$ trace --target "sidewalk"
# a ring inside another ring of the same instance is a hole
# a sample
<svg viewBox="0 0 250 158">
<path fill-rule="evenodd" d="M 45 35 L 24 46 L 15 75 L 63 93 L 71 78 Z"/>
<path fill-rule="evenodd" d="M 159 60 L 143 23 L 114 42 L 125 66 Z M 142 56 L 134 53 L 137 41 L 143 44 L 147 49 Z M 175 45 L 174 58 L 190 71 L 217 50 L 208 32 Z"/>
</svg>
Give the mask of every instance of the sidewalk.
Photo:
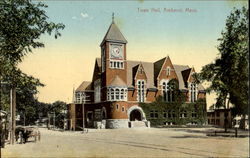
<svg viewBox="0 0 250 158">
<path fill-rule="evenodd" d="M 213 136 L 217 137 L 215 136 L 228 137 L 236 137 L 235 130 L 236 129 L 227 129 L 227 132 L 224 131 L 224 129 L 219 129 L 217 130 L 216 130 L 212 132 L 208 132 L 207 135 L 208 136 Z M 237 132 L 237 137 L 241 138 L 244 137 L 249 137 L 249 131 L 247 130 L 238 129 Z"/>
</svg>

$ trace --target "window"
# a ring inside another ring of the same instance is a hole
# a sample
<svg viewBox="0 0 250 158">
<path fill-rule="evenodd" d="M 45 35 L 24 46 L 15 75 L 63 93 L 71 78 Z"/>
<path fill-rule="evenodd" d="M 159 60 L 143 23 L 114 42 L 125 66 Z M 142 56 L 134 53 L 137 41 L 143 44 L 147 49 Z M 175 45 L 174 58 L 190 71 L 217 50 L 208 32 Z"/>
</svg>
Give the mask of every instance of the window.
<svg viewBox="0 0 250 158">
<path fill-rule="evenodd" d="M 124 106 L 122 106 L 122 112 L 126 111 L 125 110 Z"/>
<path fill-rule="evenodd" d="M 111 89 L 111 98 L 110 96 L 111 100 L 114 100 L 114 89 Z"/>
<path fill-rule="evenodd" d="M 174 95 L 173 97 L 173 91 L 169 83 L 170 82 L 165 81 L 162 83 L 162 87 L 163 97 L 164 101 L 168 102 L 172 102 L 174 99 L 173 100 Z"/>
<path fill-rule="evenodd" d="M 115 91 L 116 100 L 119 100 L 120 91 L 121 90 L 117 89 Z"/>
<path fill-rule="evenodd" d="M 157 110 L 153 110 L 151 111 L 150 112 L 150 117 L 153 118 L 158 118 L 158 111 Z"/>
<path fill-rule="evenodd" d="M 121 89 L 120 94 L 120 99 L 123 100 L 124 98 L 124 89 Z"/>
<path fill-rule="evenodd" d="M 168 114 L 168 118 L 171 118 L 172 116 L 170 111 Z"/>
<path fill-rule="evenodd" d="M 185 111 L 181 111 L 180 116 L 180 118 L 186 118 L 187 116 L 187 111 L 183 110 Z"/>
<path fill-rule="evenodd" d="M 170 76 L 170 71 L 171 71 L 170 67 L 167 67 L 166 70 L 166 75 L 169 76 Z"/>
<path fill-rule="evenodd" d="M 192 114 L 192 118 L 196 118 L 197 117 L 197 113 L 194 111 L 193 110 L 191 116 Z"/>
<path fill-rule="evenodd" d="M 76 92 L 75 97 L 76 95 L 76 103 L 82 103 L 82 99 L 81 92 Z"/>
<path fill-rule="evenodd" d="M 140 102 L 144 102 L 145 100 L 145 81 L 143 80 L 138 80 L 137 83 L 137 100 Z"/>
<path fill-rule="evenodd" d="M 195 102 L 197 99 L 197 85 L 195 83 L 191 83 L 190 86 L 190 91 L 191 95 L 190 96 L 190 100 L 191 102 Z"/>
<path fill-rule="evenodd" d="M 110 60 L 110 68 L 119 69 L 123 69 L 124 68 L 124 64 L 123 61 L 116 61 L 112 60 L 111 62 Z"/>
<path fill-rule="evenodd" d="M 117 111 L 119 109 L 119 105 L 117 103 L 116 107 Z"/>
<path fill-rule="evenodd" d="M 126 101 L 127 99 L 127 88 L 114 88 L 108 87 L 107 94 L 107 100 L 110 101 Z"/>
<path fill-rule="evenodd" d="M 163 116 L 164 118 L 168 118 L 168 111 L 163 111 Z"/>
</svg>

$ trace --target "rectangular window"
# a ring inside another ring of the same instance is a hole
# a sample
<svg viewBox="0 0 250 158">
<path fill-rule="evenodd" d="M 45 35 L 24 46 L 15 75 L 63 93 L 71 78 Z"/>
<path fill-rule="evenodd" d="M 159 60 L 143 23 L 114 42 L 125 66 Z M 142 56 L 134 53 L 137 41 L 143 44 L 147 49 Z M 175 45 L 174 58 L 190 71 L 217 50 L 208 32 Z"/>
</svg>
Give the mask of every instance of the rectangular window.
<svg viewBox="0 0 250 158">
<path fill-rule="evenodd" d="M 196 113 L 192 113 L 192 117 L 195 118 L 197 117 L 197 114 Z"/>
<path fill-rule="evenodd" d="M 166 75 L 169 76 L 170 76 L 170 67 L 167 67 L 166 71 Z"/>
<path fill-rule="evenodd" d="M 163 117 L 166 118 L 168 117 L 168 111 L 164 111 L 163 113 Z"/>
<path fill-rule="evenodd" d="M 157 110 L 154 110 L 150 111 L 150 118 L 158 118 L 158 111 Z"/>
<path fill-rule="evenodd" d="M 142 80 L 138 80 L 137 83 L 137 100 L 140 102 L 144 102 L 145 100 L 145 82 Z"/>
<path fill-rule="evenodd" d="M 154 118 L 154 111 L 150 111 L 150 118 Z"/>
</svg>

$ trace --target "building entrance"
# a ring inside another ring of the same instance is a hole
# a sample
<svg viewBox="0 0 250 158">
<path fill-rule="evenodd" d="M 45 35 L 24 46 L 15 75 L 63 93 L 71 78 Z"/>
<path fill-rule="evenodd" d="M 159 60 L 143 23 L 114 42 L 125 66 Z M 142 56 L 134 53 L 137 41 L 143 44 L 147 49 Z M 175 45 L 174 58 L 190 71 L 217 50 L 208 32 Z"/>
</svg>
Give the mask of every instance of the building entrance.
<svg viewBox="0 0 250 158">
<path fill-rule="evenodd" d="M 136 109 L 134 110 L 130 113 L 130 121 L 142 121 L 142 115 L 140 111 Z"/>
</svg>

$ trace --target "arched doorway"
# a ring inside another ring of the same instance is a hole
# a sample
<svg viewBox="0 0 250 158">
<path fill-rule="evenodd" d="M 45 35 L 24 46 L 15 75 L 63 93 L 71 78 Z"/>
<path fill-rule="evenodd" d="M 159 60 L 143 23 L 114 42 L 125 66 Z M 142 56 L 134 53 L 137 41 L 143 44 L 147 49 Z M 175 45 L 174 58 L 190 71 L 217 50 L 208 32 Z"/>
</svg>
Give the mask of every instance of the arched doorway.
<svg viewBox="0 0 250 158">
<path fill-rule="evenodd" d="M 130 115 L 129 119 L 130 117 L 130 121 L 142 121 L 142 115 L 140 111 L 136 109 L 133 109 L 135 110 L 131 111 Z"/>
</svg>

